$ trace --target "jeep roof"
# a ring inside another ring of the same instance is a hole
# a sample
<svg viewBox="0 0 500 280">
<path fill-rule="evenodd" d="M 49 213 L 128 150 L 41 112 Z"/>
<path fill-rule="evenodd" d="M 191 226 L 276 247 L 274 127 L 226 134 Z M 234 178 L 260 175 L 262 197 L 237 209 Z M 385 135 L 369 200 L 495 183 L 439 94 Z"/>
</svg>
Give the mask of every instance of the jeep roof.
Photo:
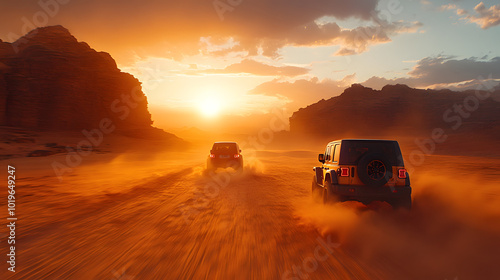
<svg viewBox="0 0 500 280">
<path fill-rule="evenodd" d="M 393 140 L 365 139 L 343 139 L 339 140 L 332 141 L 327 144 L 327 147 L 333 144 L 337 144 L 341 143 L 340 157 L 339 162 L 340 165 L 356 165 L 361 157 L 367 153 L 376 152 L 381 152 L 385 154 L 393 166 L 404 166 L 404 163 L 399 145 L 397 141 Z"/>
</svg>

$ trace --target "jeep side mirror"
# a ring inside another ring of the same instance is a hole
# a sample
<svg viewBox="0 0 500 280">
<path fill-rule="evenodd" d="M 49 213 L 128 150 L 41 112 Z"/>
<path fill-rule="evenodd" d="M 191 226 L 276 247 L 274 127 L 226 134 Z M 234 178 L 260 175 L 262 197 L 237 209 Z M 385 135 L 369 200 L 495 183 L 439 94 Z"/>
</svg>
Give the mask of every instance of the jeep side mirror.
<svg viewBox="0 0 500 280">
<path fill-rule="evenodd" d="M 324 163 L 325 163 L 324 154 L 319 154 L 318 157 L 318 161 Z"/>
<path fill-rule="evenodd" d="M 240 149 L 239 152 L 240 153 L 243 151 Z"/>
<path fill-rule="evenodd" d="M 210 150 L 210 154 L 213 154 L 213 150 Z"/>
</svg>

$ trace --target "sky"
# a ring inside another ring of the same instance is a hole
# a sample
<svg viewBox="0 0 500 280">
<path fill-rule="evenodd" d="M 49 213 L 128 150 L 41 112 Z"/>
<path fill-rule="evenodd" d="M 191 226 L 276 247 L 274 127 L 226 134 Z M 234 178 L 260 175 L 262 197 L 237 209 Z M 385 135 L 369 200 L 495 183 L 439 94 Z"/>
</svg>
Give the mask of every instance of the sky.
<svg viewBox="0 0 500 280">
<path fill-rule="evenodd" d="M 136 0 L 40 0 L 8 1 L 0 0 L 0 39 L 11 42 L 35 27 L 60 24 L 67 28 L 79 41 L 85 41 L 96 50 L 110 53 L 122 71 L 131 73 L 141 81 L 156 123 L 168 128 L 190 127 L 201 123 L 208 128 L 211 123 L 230 118 L 237 120 L 242 117 L 266 114 L 277 108 L 284 108 L 289 115 L 300 108 L 340 94 L 354 82 L 380 90 L 384 85 L 400 83 L 419 88 L 446 88 L 461 90 L 487 85 L 496 85 L 500 78 L 500 3 L 493 1 L 359 0 L 346 1 L 336 0 L 189 0 L 183 1 L 161 0 L 140 1 Z"/>
</svg>

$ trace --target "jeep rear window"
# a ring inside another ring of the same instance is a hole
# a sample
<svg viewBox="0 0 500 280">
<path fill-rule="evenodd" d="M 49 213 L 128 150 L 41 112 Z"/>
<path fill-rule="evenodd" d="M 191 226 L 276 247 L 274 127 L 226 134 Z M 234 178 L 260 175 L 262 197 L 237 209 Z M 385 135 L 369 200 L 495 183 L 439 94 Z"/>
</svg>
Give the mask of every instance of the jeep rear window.
<svg viewBox="0 0 500 280">
<path fill-rule="evenodd" d="M 231 153 L 235 153 L 237 151 L 236 144 L 234 143 L 215 143 L 212 148 L 213 152 L 222 153 L 227 152 Z"/>
<path fill-rule="evenodd" d="M 341 148 L 341 155 L 339 164 L 346 165 L 357 165 L 359 160 L 365 155 L 369 153 L 379 153 L 385 155 L 390 162 L 394 166 L 404 166 L 404 164 L 400 149 L 398 143 L 395 141 L 384 141 L 362 140 L 343 140 Z"/>
</svg>

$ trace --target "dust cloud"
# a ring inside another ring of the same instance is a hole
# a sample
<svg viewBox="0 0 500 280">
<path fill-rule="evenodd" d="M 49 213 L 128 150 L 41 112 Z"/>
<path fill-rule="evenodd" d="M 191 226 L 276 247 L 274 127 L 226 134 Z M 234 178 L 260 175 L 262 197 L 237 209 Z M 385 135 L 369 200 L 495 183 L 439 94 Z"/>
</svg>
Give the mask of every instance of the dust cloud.
<svg viewBox="0 0 500 280">
<path fill-rule="evenodd" d="M 423 172 L 412 179 L 414 208 L 410 211 L 392 211 L 390 205 L 383 203 L 373 203 L 367 206 L 354 202 L 347 202 L 330 205 L 321 205 L 311 198 L 297 201 L 296 214 L 302 223 L 316 228 L 321 235 L 334 237 L 340 243 L 342 248 L 372 266 L 388 267 L 395 266 L 410 279 L 496 279 L 500 272 L 496 265 L 500 248 L 498 236 L 500 232 L 500 197 L 499 182 L 486 182 L 479 175 L 463 173 L 457 174 L 456 170 L 450 169 L 438 175 L 432 172 Z"/>
<path fill-rule="evenodd" d="M 497 265 L 500 248 L 500 201 L 498 157 L 431 156 L 411 174 L 414 208 L 410 211 L 394 211 L 387 203 L 373 203 L 367 206 L 355 201 L 325 205 L 311 197 L 312 166 L 318 166 L 317 155 L 325 145 L 311 145 L 315 148 L 285 147 L 256 150 L 243 149 L 244 169 L 240 172 L 229 169 L 220 169 L 212 173 L 206 171 L 206 161 L 212 143 L 205 141 L 184 150 L 154 150 L 99 154 L 90 156 L 59 182 L 49 165 L 56 160 L 64 161 L 65 155 L 33 159 L 19 158 L 12 161 L 20 168 L 19 183 L 23 190 L 18 199 L 23 225 L 19 232 L 19 255 L 30 261 L 30 265 L 21 265 L 18 274 L 7 279 L 38 279 L 35 275 L 44 275 L 53 279 L 63 279 L 70 275 L 72 279 L 112 279 L 117 271 L 137 279 L 318 279 L 496 279 L 500 270 Z M 325 250 L 320 239 L 334 242 L 340 246 Z M 315 259 L 317 250 L 330 253 L 328 258 Z M 276 135 L 276 146 L 280 146 L 280 135 Z"/>
</svg>

